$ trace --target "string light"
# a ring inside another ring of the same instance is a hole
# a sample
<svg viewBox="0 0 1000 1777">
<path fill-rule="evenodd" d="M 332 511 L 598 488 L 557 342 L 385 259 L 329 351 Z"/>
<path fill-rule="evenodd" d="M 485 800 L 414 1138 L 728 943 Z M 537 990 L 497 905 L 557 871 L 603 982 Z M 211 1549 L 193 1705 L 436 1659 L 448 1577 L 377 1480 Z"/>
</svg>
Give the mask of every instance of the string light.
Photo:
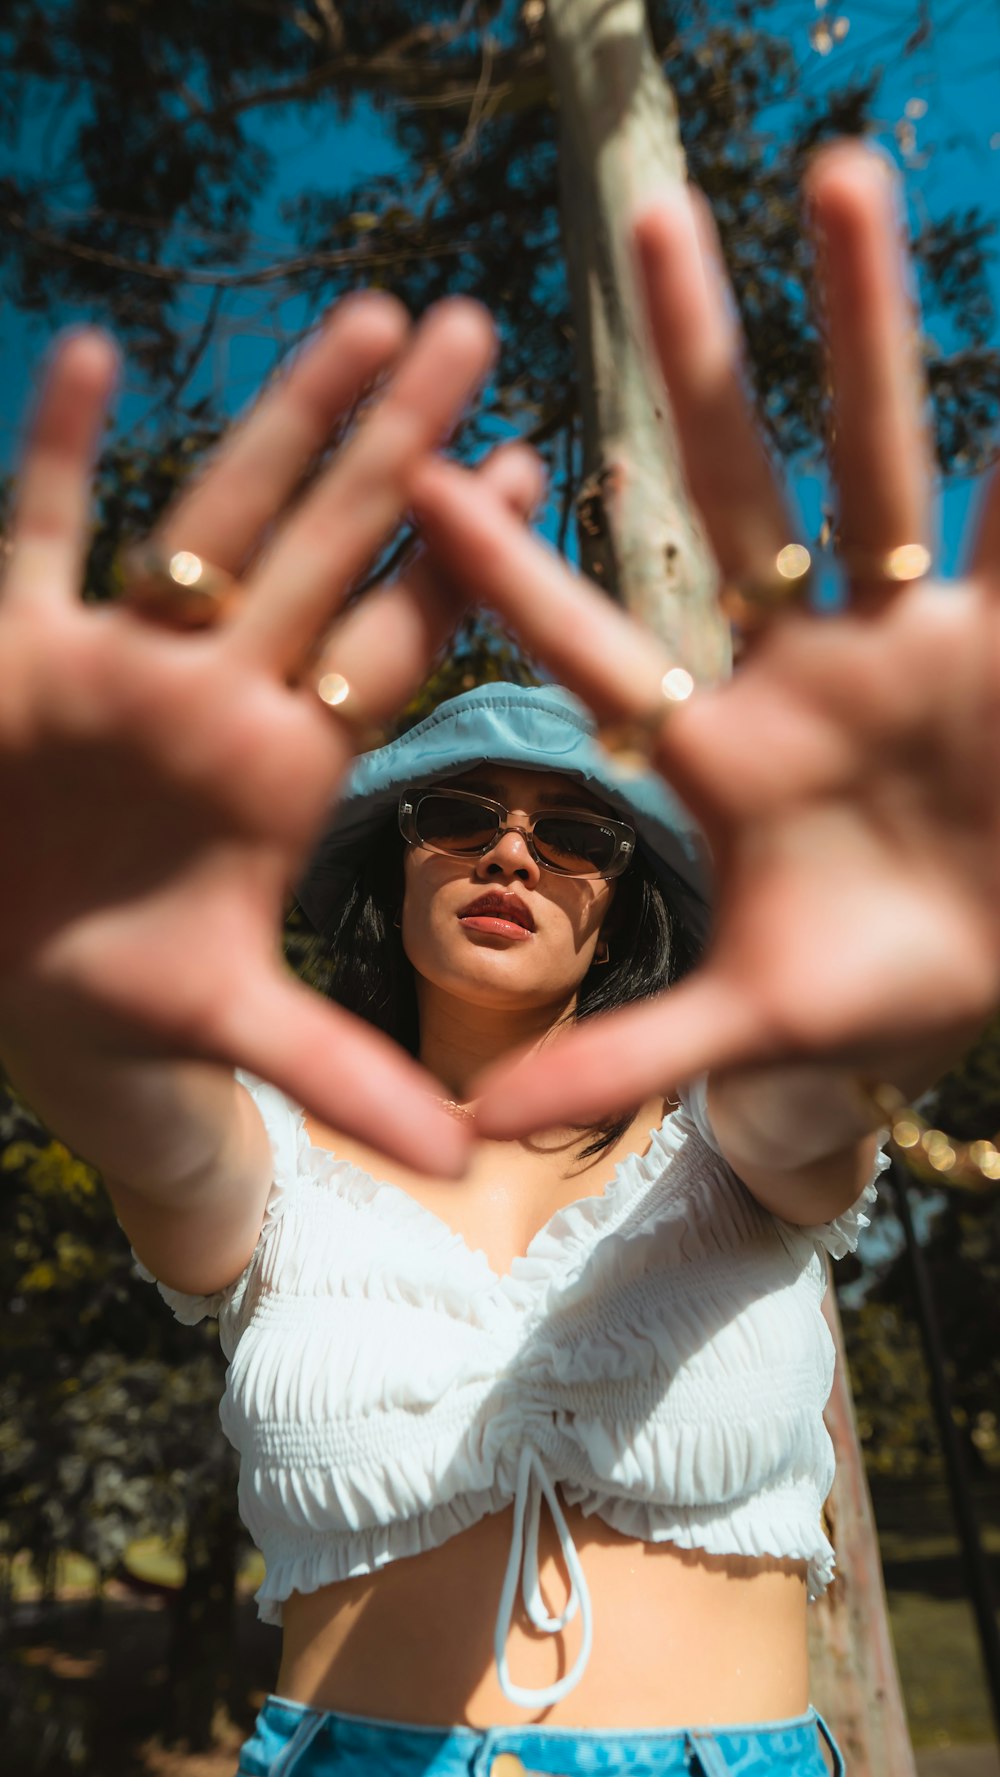
<svg viewBox="0 0 1000 1777">
<path fill-rule="evenodd" d="M 913 1172 L 926 1179 L 974 1191 L 988 1190 L 1000 1180 L 1000 1148 L 995 1141 L 980 1139 L 966 1143 L 931 1126 L 893 1086 L 863 1084 L 862 1089 L 873 1106 L 889 1125 L 889 1139 Z"/>
</svg>

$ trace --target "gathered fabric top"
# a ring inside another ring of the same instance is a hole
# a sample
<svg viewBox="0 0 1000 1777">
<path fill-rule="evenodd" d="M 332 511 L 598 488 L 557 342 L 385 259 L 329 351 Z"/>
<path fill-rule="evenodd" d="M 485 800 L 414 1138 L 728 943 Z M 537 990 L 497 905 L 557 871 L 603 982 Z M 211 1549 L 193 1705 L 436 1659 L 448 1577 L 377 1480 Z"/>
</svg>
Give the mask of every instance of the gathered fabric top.
<svg viewBox="0 0 1000 1777">
<path fill-rule="evenodd" d="M 220 1419 L 240 1458 L 240 1512 L 267 1566 L 257 1598 L 261 1618 L 280 1624 L 283 1600 L 439 1545 L 490 1513 L 514 1506 L 510 1559 L 498 1602 L 495 1647 L 500 1684 L 511 1701 L 534 1709 L 558 1701 L 578 1684 L 589 1656 L 592 1625 L 585 1575 L 557 1495 L 630 1538 L 722 1555 L 788 1558 L 806 1563 L 809 1597 L 816 1598 L 833 1578 L 834 1556 L 820 1517 L 834 1475 L 834 1454 L 822 1415 L 833 1382 L 834 1346 L 820 1307 L 826 1284 L 824 1249 L 837 1258 L 854 1249 L 876 1195 L 874 1180 L 851 1210 L 820 1228 L 781 1222 L 758 1204 L 714 1147 L 701 1081 L 651 1135 L 647 1152 L 626 1157 L 601 1196 L 583 1197 L 553 1214 L 505 1275 L 417 1199 L 310 1142 L 301 1111 L 277 1089 L 240 1072 L 266 1124 L 274 1155 L 274 1179 L 257 1248 L 241 1276 L 217 1296 L 197 1297 L 157 1285 L 185 1324 L 216 1315 L 229 1368 Z M 506 1645 L 518 1583 L 531 1621 L 554 1634 L 580 1614 L 584 1637 L 575 1665 L 558 1683 L 538 1690 L 518 1686 L 507 1669 Z M 538 1531 L 543 1500 L 552 1514 L 572 1580 L 569 1602 L 557 1618 L 545 1610 L 538 1578 Z"/>
</svg>

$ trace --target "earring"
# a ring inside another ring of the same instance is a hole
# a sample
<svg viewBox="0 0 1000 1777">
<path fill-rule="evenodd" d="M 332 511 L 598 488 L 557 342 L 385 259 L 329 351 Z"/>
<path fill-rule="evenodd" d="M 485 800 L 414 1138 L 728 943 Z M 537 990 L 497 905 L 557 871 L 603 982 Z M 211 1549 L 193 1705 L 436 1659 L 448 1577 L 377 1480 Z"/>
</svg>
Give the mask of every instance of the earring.
<svg viewBox="0 0 1000 1777">
<path fill-rule="evenodd" d="M 401 929 L 402 923 L 402 905 L 396 911 L 393 921 L 393 925 L 394 929 Z"/>
<path fill-rule="evenodd" d="M 593 966 L 605 966 L 610 963 L 610 950 L 607 941 L 602 939 L 599 943 L 595 952 L 593 960 Z"/>
</svg>

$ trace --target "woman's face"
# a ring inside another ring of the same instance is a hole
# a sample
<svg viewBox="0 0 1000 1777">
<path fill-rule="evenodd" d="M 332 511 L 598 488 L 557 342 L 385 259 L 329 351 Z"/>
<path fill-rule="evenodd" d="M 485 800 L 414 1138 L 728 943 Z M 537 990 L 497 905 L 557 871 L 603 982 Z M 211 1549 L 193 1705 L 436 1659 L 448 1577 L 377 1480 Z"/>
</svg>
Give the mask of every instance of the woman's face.
<svg viewBox="0 0 1000 1777">
<path fill-rule="evenodd" d="M 415 845 L 406 847 L 401 941 L 417 975 L 452 996 L 481 1006 L 506 1011 L 551 1005 L 562 1008 L 572 1001 L 590 967 L 614 893 L 614 883 L 601 878 L 564 877 L 535 863 L 521 834 L 506 830 L 492 849 L 481 857 L 459 861 Z M 507 807 L 509 825 L 529 825 L 532 815 L 554 807 L 607 812 L 605 805 L 588 795 L 574 780 L 558 773 L 485 766 L 448 781 L 447 787 L 480 792 Z"/>
</svg>

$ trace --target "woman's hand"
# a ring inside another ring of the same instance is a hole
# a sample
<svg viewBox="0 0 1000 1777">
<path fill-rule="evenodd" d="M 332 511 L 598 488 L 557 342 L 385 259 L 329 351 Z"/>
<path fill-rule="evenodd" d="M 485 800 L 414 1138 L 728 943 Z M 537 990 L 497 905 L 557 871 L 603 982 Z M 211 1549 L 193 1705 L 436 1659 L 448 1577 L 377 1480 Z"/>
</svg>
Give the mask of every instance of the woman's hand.
<svg viewBox="0 0 1000 1777">
<path fill-rule="evenodd" d="M 369 1140 L 409 1164 L 456 1168 L 466 1137 L 433 1101 L 431 1081 L 383 1038 L 295 982 L 280 961 L 278 940 L 284 898 L 300 874 L 352 752 L 350 731 L 314 692 L 319 649 L 350 679 L 367 714 L 384 720 L 409 696 L 456 619 L 457 607 L 421 567 L 348 613 L 324 643 L 351 584 L 402 515 L 416 464 L 446 438 L 490 365 L 494 338 L 486 315 L 465 301 L 439 305 L 414 332 L 395 301 L 374 295 L 342 303 L 315 342 L 236 427 L 156 531 L 164 550 L 191 550 L 240 581 L 236 602 L 217 627 L 188 634 L 160 626 L 128 606 L 86 607 L 78 596 L 88 528 L 90 471 L 117 365 L 112 344 L 95 332 L 72 336 L 56 349 L 28 440 L 0 596 L 0 794 L 7 844 L 0 896 L 0 1053 L 13 1069 L 58 1079 L 59 1062 L 198 1059 L 245 1067 L 283 1087 L 320 1119 Z M 500 500 L 525 513 L 539 496 L 538 472 L 526 452 L 500 453 L 484 472 Z M 335 458 L 301 492 L 299 483 L 375 378 L 386 384 Z"/>
<path fill-rule="evenodd" d="M 1000 999 L 1000 486 L 992 481 L 966 579 L 892 584 L 880 565 L 889 550 L 926 542 L 933 489 L 911 310 L 898 248 L 899 222 L 887 169 L 872 152 L 842 144 L 818 157 L 808 183 L 812 226 L 817 238 L 836 427 L 835 464 L 846 583 L 844 609 L 824 616 L 793 603 L 761 625 L 731 683 L 695 694 L 664 717 L 655 761 L 705 828 L 717 870 L 715 934 L 703 968 L 664 997 L 584 1026 L 511 1075 L 507 1063 L 482 1080 L 481 1124 L 491 1136 L 512 1135 L 564 1117 L 584 1121 L 698 1074 L 784 1062 L 828 1064 L 919 1091 L 955 1060 Z M 677 198 L 645 214 L 637 231 L 653 328 L 680 435 L 691 491 L 705 521 L 724 582 L 738 587 L 773 578 L 774 557 L 796 534 L 744 396 L 739 344 L 705 217 Z M 500 609 L 564 680 L 605 717 L 641 716 L 654 707 L 667 661 L 651 639 L 505 519 L 492 501 L 471 499 L 468 480 L 455 466 L 433 463 L 418 477 L 417 506 L 434 549 L 475 577 L 481 598 Z"/>
</svg>

